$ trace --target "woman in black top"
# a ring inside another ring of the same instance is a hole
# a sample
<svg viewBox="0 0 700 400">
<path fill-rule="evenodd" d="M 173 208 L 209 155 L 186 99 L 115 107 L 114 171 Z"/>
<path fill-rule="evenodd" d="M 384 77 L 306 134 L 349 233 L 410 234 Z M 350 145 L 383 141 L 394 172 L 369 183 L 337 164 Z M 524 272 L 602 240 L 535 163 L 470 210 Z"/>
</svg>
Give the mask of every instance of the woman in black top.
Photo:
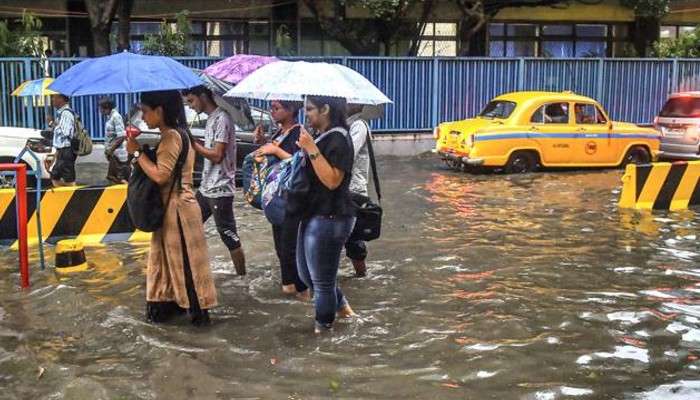
<svg viewBox="0 0 700 400">
<path fill-rule="evenodd" d="M 264 144 L 257 150 L 256 154 L 260 156 L 267 155 L 273 155 L 281 160 L 286 159 L 299 150 L 297 143 L 301 128 L 297 121 L 298 112 L 302 104 L 298 102 L 278 101 L 272 101 L 270 109 L 273 120 L 278 124 L 279 130 L 271 137 L 271 142 L 265 144 L 266 140 L 261 129 L 256 129 L 256 142 Z M 298 229 L 300 222 L 298 218 L 290 218 L 281 225 L 272 225 L 275 250 L 280 263 L 282 290 L 285 294 L 296 294 L 303 299 L 310 299 L 310 292 L 305 284 L 300 279 L 297 271 L 296 252 Z"/>
<path fill-rule="evenodd" d="M 297 251 L 297 261 L 300 277 L 313 292 L 315 307 L 316 333 L 330 329 L 337 313 L 341 318 L 355 315 L 337 284 L 337 275 L 342 249 L 352 230 L 355 220 L 349 190 L 354 154 L 346 122 L 346 104 L 343 98 L 309 96 L 307 100 L 306 113 L 310 125 L 319 133 L 315 138 L 302 128 L 298 144 L 308 155 L 311 164 L 307 169 L 311 186 L 307 209 L 300 223 Z"/>
</svg>

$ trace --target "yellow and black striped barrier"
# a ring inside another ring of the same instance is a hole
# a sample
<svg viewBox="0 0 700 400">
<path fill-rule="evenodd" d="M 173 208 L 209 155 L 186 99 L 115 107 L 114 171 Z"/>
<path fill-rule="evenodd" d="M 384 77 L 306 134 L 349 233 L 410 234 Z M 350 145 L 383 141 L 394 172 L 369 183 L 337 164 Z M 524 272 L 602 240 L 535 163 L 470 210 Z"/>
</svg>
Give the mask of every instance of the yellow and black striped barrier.
<svg viewBox="0 0 700 400">
<path fill-rule="evenodd" d="M 81 186 L 52 188 L 41 192 L 41 221 L 44 240 L 53 243 L 65 238 L 79 238 L 84 244 L 90 244 L 119 241 L 150 241 L 150 234 L 136 230 L 129 217 L 126 202 L 127 185 L 115 185 L 104 187 Z M 0 189 L 0 243 L 16 245 L 17 236 L 15 204 L 16 200 L 14 189 Z M 36 202 L 35 192 L 29 192 L 27 197 L 28 203 L 28 240 L 30 244 L 38 244 Z"/>
<path fill-rule="evenodd" d="M 700 176 L 700 161 L 680 162 L 670 163 L 662 162 L 643 165 L 627 165 L 623 179 L 623 186 L 619 204 L 620 208 L 629 208 L 647 210 L 682 210 L 695 205 L 700 205 L 700 189 L 698 184 Z"/>
</svg>

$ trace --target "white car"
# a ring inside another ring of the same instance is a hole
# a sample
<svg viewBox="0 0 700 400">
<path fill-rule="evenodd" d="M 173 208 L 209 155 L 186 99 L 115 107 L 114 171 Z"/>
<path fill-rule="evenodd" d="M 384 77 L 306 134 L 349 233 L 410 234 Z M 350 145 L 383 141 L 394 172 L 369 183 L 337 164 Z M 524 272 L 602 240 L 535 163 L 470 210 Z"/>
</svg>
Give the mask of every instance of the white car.
<svg viewBox="0 0 700 400">
<path fill-rule="evenodd" d="M 52 166 L 55 159 L 54 151 L 50 144 L 47 144 L 40 134 L 41 130 L 27 128 L 9 127 L 0 127 L 0 163 L 12 163 L 24 148 L 28 146 L 36 155 L 41 166 L 42 175 L 42 179 L 47 180 L 51 178 L 47 168 Z M 28 167 L 28 172 L 38 170 L 37 161 L 29 154 L 25 153 L 21 159 Z M 27 179 L 29 187 L 35 186 L 35 177 L 28 175 Z"/>
<path fill-rule="evenodd" d="M 700 160 L 700 92 L 683 92 L 671 94 L 654 121 L 655 128 L 661 133 L 659 158 L 663 160 Z"/>
</svg>

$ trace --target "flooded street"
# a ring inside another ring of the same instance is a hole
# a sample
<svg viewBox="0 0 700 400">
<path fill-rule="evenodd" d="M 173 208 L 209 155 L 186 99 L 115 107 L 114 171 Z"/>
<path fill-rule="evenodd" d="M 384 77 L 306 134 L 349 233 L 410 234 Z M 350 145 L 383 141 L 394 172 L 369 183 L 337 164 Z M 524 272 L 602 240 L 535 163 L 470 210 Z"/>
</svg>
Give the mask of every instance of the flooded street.
<svg viewBox="0 0 700 400">
<path fill-rule="evenodd" d="M 235 277 L 227 252 L 210 220 L 206 231 L 221 305 L 212 312 L 213 326 L 201 329 L 191 327 L 184 318 L 168 325 L 150 325 L 144 320 L 146 244 L 112 244 L 85 250 L 92 270 L 59 277 L 50 269 L 39 271 L 36 248 L 30 254 L 32 288 L 27 293 L 18 290 L 17 253 L 3 247 L 0 253 L 0 399 L 320 399 L 324 398 L 381 399 L 699 399 L 700 395 L 700 248 L 697 238 L 700 218 L 695 212 L 643 214 L 619 211 L 616 204 L 622 171 L 552 172 L 524 176 L 470 175 L 446 170 L 431 156 L 417 158 L 384 158 L 379 162 L 386 215 L 382 240 L 371 243 L 367 278 L 356 279 L 346 258 L 339 282 L 361 319 L 336 323 L 334 334 L 317 337 L 313 334 L 312 305 L 282 296 L 270 226 L 260 212 L 244 204 L 239 194 L 235 211 L 250 270 L 246 278 Z M 53 247 L 47 247 L 47 260 L 53 264 Z"/>
</svg>

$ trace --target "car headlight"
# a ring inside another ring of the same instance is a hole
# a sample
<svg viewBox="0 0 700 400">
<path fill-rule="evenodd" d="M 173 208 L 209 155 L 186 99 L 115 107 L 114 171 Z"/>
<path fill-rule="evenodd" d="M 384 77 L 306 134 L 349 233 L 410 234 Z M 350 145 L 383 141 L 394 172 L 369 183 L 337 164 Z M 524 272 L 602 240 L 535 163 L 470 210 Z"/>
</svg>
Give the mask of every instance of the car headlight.
<svg viewBox="0 0 700 400">
<path fill-rule="evenodd" d="M 27 140 L 26 145 L 29 149 L 36 153 L 51 153 L 51 145 L 46 143 L 44 139 L 35 138 L 31 138 Z"/>
</svg>

